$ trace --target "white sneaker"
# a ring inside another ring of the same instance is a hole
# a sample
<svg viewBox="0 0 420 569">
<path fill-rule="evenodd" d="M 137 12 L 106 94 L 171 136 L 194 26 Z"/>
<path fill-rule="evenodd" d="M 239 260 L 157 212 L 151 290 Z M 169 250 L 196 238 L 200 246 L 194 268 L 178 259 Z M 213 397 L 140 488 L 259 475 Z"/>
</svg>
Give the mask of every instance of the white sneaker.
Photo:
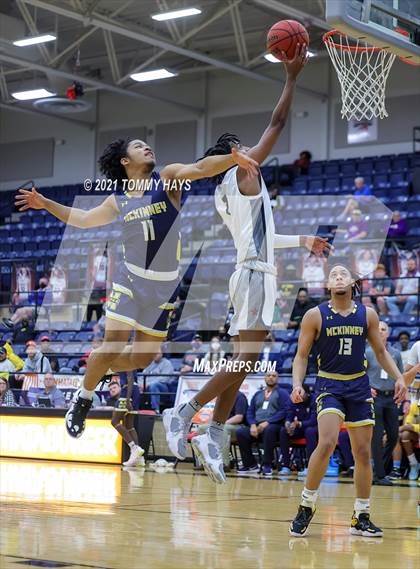
<svg viewBox="0 0 420 569">
<path fill-rule="evenodd" d="M 175 408 L 167 409 L 163 410 L 163 423 L 166 434 L 166 440 L 169 448 L 173 455 L 177 457 L 180 460 L 184 460 L 187 455 L 187 436 L 191 425 L 191 421 L 188 421 L 179 415 L 178 411 L 179 407 Z"/>
<path fill-rule="evenodd" d="M 123 466 L 129 466 L 127 467 L 137 466 L 140 458 L 143 458 L 144 451 L 141 447 L 137 446 L 136 446 L 131 449 L 131 450 L 129 459 L 123 463 Z"/>
<path fill-rule="evenodd" d="M 224 467 L 222 454 L 222 450 L 211 438 L 207 433 L 203 433 L 205 434 L 194 437 L 191 442 L 193 449 L 196 454 L 199 461 L 212 481 L 218 484 L 224 484 L 227 480 L 224 471 Z"/>
<path fill-rule="evenodd" d="M 143 455 L 142 455 L 138 457 L 137 461 L 136 466 L 144 467 L 146 466 L 145 459 Z M 144 454 L 144 451 L 143 452 Z"/>
</svg>

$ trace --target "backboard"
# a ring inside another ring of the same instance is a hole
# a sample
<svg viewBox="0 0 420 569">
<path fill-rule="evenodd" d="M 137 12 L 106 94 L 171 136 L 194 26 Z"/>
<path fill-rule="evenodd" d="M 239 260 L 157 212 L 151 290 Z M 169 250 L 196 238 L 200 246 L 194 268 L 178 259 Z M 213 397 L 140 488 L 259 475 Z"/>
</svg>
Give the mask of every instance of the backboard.
<svg viewBox="0 0 420 569">
<path fill-rule="evenodd" d="M 331 27 L 343 32 L 356 39 L 362 39 L 373 46 L 387 49 L 403 59 L 408 63 L 420 64 L 420 0 L 326 0 L 326 20 Z"/>
</svg>

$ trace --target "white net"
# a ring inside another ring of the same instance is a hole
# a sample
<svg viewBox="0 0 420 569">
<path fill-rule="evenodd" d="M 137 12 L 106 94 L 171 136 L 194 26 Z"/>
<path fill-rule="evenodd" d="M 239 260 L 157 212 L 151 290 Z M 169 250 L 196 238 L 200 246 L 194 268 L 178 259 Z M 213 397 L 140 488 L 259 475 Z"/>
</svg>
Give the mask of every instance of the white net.
<svg viewBox="0 0 420 569">
<path fill-rule="evenodd" d="M 388 116 L 385 106 L 385 89 L 388 75 L 396 56 L 391 52 L 378 48 L 373 48 L 362 40 L 352 40 L 339 32 L 324 35 L 324 41 L 338 76 L 341 85 L 342 105 L 341 114 L 343 118 L 360 120 L 364 118 L 369 119 L 375 117 L 384 118 Z"/>
</svg>

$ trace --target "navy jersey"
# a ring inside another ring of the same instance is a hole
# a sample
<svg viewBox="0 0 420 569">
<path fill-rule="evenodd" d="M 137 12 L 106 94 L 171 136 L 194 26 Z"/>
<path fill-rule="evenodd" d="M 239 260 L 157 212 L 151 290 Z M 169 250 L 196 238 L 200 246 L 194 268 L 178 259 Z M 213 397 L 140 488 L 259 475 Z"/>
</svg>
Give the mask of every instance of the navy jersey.
<svg viewBox="0 0 420 569">
<path fill-rule="evenodd" d="M 150 183 L 150 188 L 140 197 L 134 195 L 128 191 L 117 193 L 115 196 L 120 213 L 118 220 L 120 224 L 124 261 L 129 271 L 141 277 L 159 280 L 170 280 L 177 277 L 180 254 L 180 227 L 179 212 L 170 200 L 164 188 L 164 184 L 157 173 L 153 173 Z"/>
<path fill-rule="evenodd" d="M 362 304 L 355 303 L 352 313 L 347 316 L 340 315 L 328 301 L 319 305 L 322 321 L 322 325 L 319 337 L 315 344 L 318 354 L 318 376 L 331 379 L 355 379 L 366 374 L 365 352 L 367 333 L 367 320 L 366 307 Z"/>
</svg>

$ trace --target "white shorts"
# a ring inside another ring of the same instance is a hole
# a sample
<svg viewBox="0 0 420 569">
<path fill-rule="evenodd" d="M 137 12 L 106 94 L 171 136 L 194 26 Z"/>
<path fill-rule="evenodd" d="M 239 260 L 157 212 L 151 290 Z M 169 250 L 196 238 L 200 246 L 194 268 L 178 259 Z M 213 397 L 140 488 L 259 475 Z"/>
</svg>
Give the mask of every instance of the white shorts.
<svg viewBox="0 0 420 569">
<path fill-rule="evenodd" d="M 242 330 L 266 330 L 271 327 L 273 318 L 275 303 L 277 295 L 277 288 L 276 275 L 271 272 L 264 272 L 252 269 L 245 266 L 240 266 L 232 275 L 229 282 L 229 289 L 231 302 L 233 306 L 234 312 L 229 331 L 230 336 L 236 336 Z"/>
</svg>

